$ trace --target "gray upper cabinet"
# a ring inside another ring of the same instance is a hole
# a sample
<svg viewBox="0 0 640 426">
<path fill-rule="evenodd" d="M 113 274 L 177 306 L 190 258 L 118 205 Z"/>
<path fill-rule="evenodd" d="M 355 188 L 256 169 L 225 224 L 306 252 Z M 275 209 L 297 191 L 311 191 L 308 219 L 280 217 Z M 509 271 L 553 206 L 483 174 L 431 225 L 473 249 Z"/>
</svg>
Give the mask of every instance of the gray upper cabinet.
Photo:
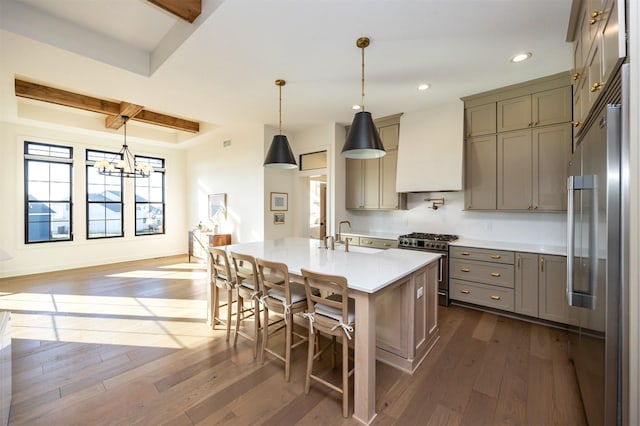
<svg viewBox="0 0 640 426">
<path fill-rule="evenodd" d="M 496 107 L 496 132 L 485 135 L 467 136 L 465 142 L 465 209 L 472 210 L 536 211 L 566 211 L 566 169 L 572 149 L 572 129 L 573 93 L 568 72 L 555 75 L 465 98 L 465 128 L 468 134 L 487 130 L 491 127 L 479 118 L 489 119 L 493 99 Z"/>
<path fill-rule="evenodd" d="M 550 90 L 548 90 L 499 102 L 497 105 L 498 110 L 497 123 L 498 132 L 502 132 L 549 125 L 571 121 L 572 117 L 572 91 L 570 86 L 566 86 Z"/>
<path fill-rule="evenodd" d="M 466 137 L 472 137 L 496 133 L 496 102 L 492 102 L 488 104 L 472 107 L 465 110 L 465 131 Z"/>
<path fill-rule="evenodd" d="M 399 116 L 394 116 L 394 119 L 375 121 L 386 151 L 386 155 L 379 159 L 358 160 L 346 159 L 346 172 L 345 205 L 347 209 L 393 210 L 406 208 L 406 194 L 400 194 L 396 192 L 396 178 L 399 135 Z"/>
</svg>

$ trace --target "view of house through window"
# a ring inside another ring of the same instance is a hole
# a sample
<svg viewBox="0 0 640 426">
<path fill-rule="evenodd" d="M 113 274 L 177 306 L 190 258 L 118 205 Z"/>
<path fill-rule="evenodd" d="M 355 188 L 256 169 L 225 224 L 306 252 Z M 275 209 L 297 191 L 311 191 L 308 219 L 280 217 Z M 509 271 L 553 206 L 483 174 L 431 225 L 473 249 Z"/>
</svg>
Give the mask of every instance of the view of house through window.
<svg viewBox="0 0 640 426">
<path fill-rule="evenodd" d="M 164 234 L 164 215 L 165 201 L 164 197 L 165 189 L 165 175 L 164 160 L 159 158 L 136 156 L 135 158 L 136 164 L 148 164 L 152 166 L 154 170 L 148 177 L 135 179 L 135 235 Z"/>
<path fill-rule="evenodd" d="M 97 238 L 120 237 L 124 236 L 123 197 L 123 177 L 103 175 L 93 166 L 95 162 L 105 159 L 111 161 L 118 156 L 118 153 L 90 150 L 86 150 L 86 176 L 87 188 L 86 192 L 87 202 L 87 239 Z"/>
<path fill-rule="evenodd" d="M 73 149 L 69 147 L 30 142 L 25 142 L 24 170 L 25 188 L 25 243 L 33 243 L 55 241 L 72 241 L 72 164 Z"/>
</svg>

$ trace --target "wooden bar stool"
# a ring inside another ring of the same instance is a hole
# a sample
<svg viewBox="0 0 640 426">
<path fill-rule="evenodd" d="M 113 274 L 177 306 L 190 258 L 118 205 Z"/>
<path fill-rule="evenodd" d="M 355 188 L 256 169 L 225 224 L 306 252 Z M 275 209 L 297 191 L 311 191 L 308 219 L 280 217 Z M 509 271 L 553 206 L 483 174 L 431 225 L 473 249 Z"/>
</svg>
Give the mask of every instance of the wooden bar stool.
<svg viewBox="0 0 640 426">
<path fill-rule="evenodd" d="M 307 337 L 293 332 L 293 314 L 304 312 L 307 308 L 306 293 L 303 285 L 290 282 L 287 265 L 282 263 L 266 261 L 258 258 L 256 261 L 261 282 L 263 286 L 263 295 L 260 299 L 263 307 L 263 336 L 260 360 L 264 363 L 264 352 L 268 352 L 285 363 L 285 379 L 288 383 L 290 376 L 291 350 L 307 341 Z M 284 356 L 268 347 L 269 335 L 285 327 L 285 347 Z M 270 311 L 280 315 L 284 318 L 284 326 L 280 324 L 281 320 L 271 324 L 268 323 Z M 294 333 L 300 340 L 294 344 L 293 338 Z M 274 330 L 268 330 L 271 325 L 279 325 Z"/>
<path fill-rule="evenodd" d="M 308 305 L 307 310 L 304 316 L 309 319 L 309 339 L 305 387 L 305 394 L 309 393 L 312 379 L 342 394 L 343 417 L 348 417 L 349 395 L 349 377 L 353 374 L 354 368 L 349 371 L 349 349 L 348 341 L 352 338 L 354 331 L 355 307 L 355 301 L 348 298 L 348 285 L 345 277 L 320 273 L 302 269 Z M 334 384 L 319 376 L 313 374 L 313 363 L 328 347 L 332 346 L 332 367 L 335 367 L 336 336 L 342 336 L 342 382 L 341 387 Z M 332 337 L 331 342 L 319 350 L 311 343 L 314 338 L 314 333 L 318 338 L 320 332 L 328 334 Z M 320 294 L 330 294 L 323 298 Z"/>
<path fill-rule="evenodd" d="M 226 341 L 228 341 L 230 336 L 230 331 L 233 301 L 233 292 L 236 286 L 235 278 L 232 274 L 229 260 L 225 249 L 213 247 L 209 249 L 210 265 L 210 273 L 211 279 L 210 284 L 211 298 L 210 313 L 212 328 L 215 328 L 216 322 L 226 326 Z M 226 320 L 221 319 L 219 315 L 220 307 L 226 306 L 227 310 Z M 226 289 L 227 295 L 226 304 L 221 304 L 220 292 Z"/>
<path fill-rule="evenodd" d="M 257 270 L 256 262 L 253 256 L 232 252 L 230 252 L 236 275 L 237 303 L 234 342 L 235 346 L 237 343 L 238 334 L 250 340 L 254 341 L 254 358 L 257 357 L 260 323 L 260 306 L 259 299 L 262 294 L 262 287 Z M 240 330 L 240 324 L 245 318 L 245 312 L 249 312 L 253 315 L 254 323 L 254 332 L 252 336 Z M 251 308 L 245 308 L 243 303 L 248 299 L 251 303 Z"/>
</svg>

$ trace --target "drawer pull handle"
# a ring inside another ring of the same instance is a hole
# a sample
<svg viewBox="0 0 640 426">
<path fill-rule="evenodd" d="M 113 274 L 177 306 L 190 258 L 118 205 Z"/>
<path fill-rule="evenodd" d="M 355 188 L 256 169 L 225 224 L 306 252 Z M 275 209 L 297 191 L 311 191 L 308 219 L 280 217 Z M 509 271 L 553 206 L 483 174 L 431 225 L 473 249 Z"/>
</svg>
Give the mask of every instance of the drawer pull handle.
<svg viewBox="0 0 640 426">
<path fill-rule="evenodd" d="M 492 272 L 490 275 L 494 277 L 500 277 L 501 275 L 500 273 L 496 272 Z"/>
<path fill-rule="evenodd" d="M 387 247 L 391 247 L 391 243 L 384 243 L 384 246 Z"/>
<path fill-rule="evenodd" d="M 468 256 L 471 254 L 468 252 L 461 252 L 460 254 L 464 256 Z"/>
<path fill-rule="evenodd" d="M 461 268 L 460 271 L 463 272 L 470 272 L 469 268 Z"/>
<path fill-rule="evenodd" d="M 491 255 L 490 257 L 493 259 L 501 259 L 501 255 Z"/>
<path fill-rule="evenodd" d="M 465 294 L 469 294 L 472 293 L 468 290 L 460 290 L 460 293 Z"/>
<path fill-rule="evenodd" d="M 369 245 L 370 245 L 374 242 L 370 241 L 366 241 L 365 243 Z"/>
<path fill-rule="evenodd" d="M 501 298 L 500 296 L 492 295 L 491 298 L 493 300 L 500 300 Z"/>
</svg>

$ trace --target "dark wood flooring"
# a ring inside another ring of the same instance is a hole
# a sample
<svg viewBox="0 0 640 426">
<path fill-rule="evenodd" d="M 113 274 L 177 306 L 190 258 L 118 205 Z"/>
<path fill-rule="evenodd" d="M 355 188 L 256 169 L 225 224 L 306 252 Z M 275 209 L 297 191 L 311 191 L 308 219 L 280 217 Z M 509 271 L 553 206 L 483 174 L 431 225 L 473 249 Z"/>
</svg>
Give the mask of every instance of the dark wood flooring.
<svg viewBox="0 0 640 426">
<path fill-rule="evenodd" d="M 285 383 L 282 363 L 268 356 L 263 366 L 253 359 L 251 342 L 241 336 L 236 347 L 225 341 L 224 330 L 211 330 L 206 324 L 206 271 L 203 264 L 187 263 L 187 256 L 180 256 L 0 280 L 0 309 L 12 311 L 13 397 L 9 423 L 13 425 L 199 425 L 221 424 L 242 425 L 350 425 L 358 423 L 341 417 L 340 395 L 315 385 L 308 396 L 304 394 L 305 345 L 295 350 L 291 382 Z M 586 425 L 572 365 L 567 360 L 566 332 L 457 306 L 440 309 L 441 340 L 413 376 L 383 364 L 377 364 L 377 425 Z"/>
</svg>

